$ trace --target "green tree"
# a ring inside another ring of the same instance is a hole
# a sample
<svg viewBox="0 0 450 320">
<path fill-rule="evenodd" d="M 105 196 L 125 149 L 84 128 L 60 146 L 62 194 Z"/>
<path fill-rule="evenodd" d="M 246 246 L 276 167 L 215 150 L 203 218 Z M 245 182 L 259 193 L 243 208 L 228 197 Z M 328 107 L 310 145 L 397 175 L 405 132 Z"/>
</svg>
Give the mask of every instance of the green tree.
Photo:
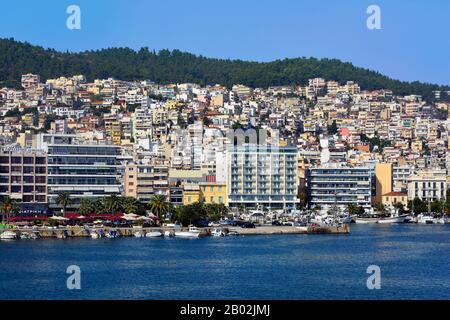
<svg viewBox="0 0 450 320">
<path fill-rule="evenodd" d="M 98 214 L 101 214 L 106 212 L 104 204 L 104 199 L 102 198 L 97 198 L 93 203 L 94 208 L 94 212 Z"/>
<path fill-rule="evenodd" d="M 104 210 L 105 213 L 112 214 L 117 212 L 121 210 L 121 200 L 116 194 L 112 194 L 108 197 L 103 198 L 103 202 Z"/>
<path fill-rule="evenodd" d="M 398 210 L 399 215 L 401 215 L 405 213 L 405 208 L 404 204 L 400 202 L 397 202 L 393 204 L 394 208 Z"/>
<path fill-rule="evenodd" d="M 180 222 L 181 223 L 185 226 L 196 223 L 198 221 L 207 217 L 207 215 L 206 211 L 204 207 L 201 203 L 197 202 L 198 203 L 190 204 L 192 205 L 181 206 L 177 208 L 174 216 L 175 220 Z"/>
<path fill-rule="evenodd" d="M 138 214 L 140 206 L 140 204 L 138 200 L 136 198 L 132 197 L 125 197 L 127 198 L 123 198 L 122 205 L 122 207 L 125 213 L 129 214 L 131 213 Z"/>
<path fill-rule="evenodd" d="M 64 217 L 67 207 L 71 205 L 73 202 L 68 192 L 62 192 L 57 195 L 56 203 L 62 207 L 62 214 Z"/>
<path fill-rule="evenodd" d="M 360 211 L 358 205 L 354 204 L 356 203 L 352 203 L 347 205 L 347 210 L 350 215 L 358 215 Z"/>
<path fill-rule="evenodd" d="M 412 201 L 408 201 L 408 206 L 409 210 L 413 212 L 415 214 L 420 214 L 420 213 L 428 211 L 428 207 L 426 203 L 421 200 L 421 199 L 417 197 Z"/>
<path fill-rule="evenodd" d="M 154 195 L 150 201 L 148 205 L 149 210 L 154 214 L 161 220 L 164 214 L 168 213 L 169 209 L 169 205 L 164 195 Z"/>
<path fill-rule="evenodd" d="M 3 222 L 3 218 L 5 215 L 7 220 L 13 212 L 14 213 L 17 212 L 18 208 L 17 202 L 13 199 L 8 196 L 4 196 L 2 199 L 1 204 L 1 210 L 2 220 Z"/>
<path fill-rule="evenodd" d="M 91 200 L 87 198 L 83 198 L 82 200 L 81 198 L 80 204 L 79 213 L 84 216 L 88 215 L 95 211 L 95 209 L 94 202 Z"/>
<path fill-rule="evenodd" d="M 430 205 L 431 212 L 437 213 L 441 214 L 445 206 L 444 203 L 438 200 L 434 200 Z"/>
<path fill-rule="evenodd" d="M 379 202 L 375 204 L 375 208 L 377 212 L 378 211 L 381 214 L 386 214 L 386 208 L 384 204 L 380 202 Z"/>
<path fill-rule="evenodd" d="M 206 218 L 211 221 L 217 221 L 224 217 L 228 214 L 228 210 L 224 204 L 204 204 L 203 206 L 206 213 Z"/>
</svg>

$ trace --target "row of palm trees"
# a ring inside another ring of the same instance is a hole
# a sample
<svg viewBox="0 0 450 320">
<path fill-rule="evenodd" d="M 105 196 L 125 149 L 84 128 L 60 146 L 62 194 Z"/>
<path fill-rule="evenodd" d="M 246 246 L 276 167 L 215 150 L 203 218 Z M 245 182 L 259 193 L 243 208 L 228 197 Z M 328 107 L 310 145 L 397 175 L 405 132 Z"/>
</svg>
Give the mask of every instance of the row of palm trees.
<svg viewBox="0 0 450 320">
<path fill-rule="evenodd" d="M 133 197 L 123 197 L 113 194 L 107 197 L 99 198 L 92 200 L 88 198 L 82 198 L 80 201 L 79 213 L 82 215 L 88 215 L 94 213 L 100 214 L 121 212 L 124 213 L 134 213 L 144 215 L 146 210 L 150 210 L 152 213 L 160 218 L 171 210 L 171 206 L 167 201 L 165 195 L 154 195 L 149 203 L 145 204 Z M 64 215 L 68 207 L 69 207 L 74 203 L 69 193 L 59 193 L 55 202 L 62 207 L 62 214 Z"/>
</svg>

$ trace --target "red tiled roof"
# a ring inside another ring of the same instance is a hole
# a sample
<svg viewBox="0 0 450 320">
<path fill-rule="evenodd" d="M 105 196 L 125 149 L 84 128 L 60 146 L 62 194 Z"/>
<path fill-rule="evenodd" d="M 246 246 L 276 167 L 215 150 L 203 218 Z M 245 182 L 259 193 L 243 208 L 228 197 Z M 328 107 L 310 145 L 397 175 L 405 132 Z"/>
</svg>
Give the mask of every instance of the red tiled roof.
<svg viewBox="0 0 450 320">
<path fill-rule="evenodd" d="M 407 194 L 400 192 L 392 192 L 388 193 L 381 196 L 407 196 Z"/>
</svg>

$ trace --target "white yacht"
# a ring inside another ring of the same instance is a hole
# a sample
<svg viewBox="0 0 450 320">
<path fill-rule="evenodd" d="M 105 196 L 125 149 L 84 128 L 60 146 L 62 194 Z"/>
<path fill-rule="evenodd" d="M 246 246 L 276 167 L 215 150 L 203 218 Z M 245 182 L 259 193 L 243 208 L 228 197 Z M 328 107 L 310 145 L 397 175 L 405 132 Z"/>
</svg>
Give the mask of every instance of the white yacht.
<svg viewBox="0 0 450 320">
<path fill-rule="evenodd" d="M 0 236 L 0 239 L 3 240 L 10 240 L 17 239 L 17 234 L 15 232 L 11 231 L 7 231 L 3 232 Z"/>
<path fill-rule="evenodd" d="M 200 236 L 200 230 L 197 228 L 193 226 L 190 226 L 188 230 L 189 231 L 175 231 L 175 237 L 194 238 L 199 238 Z"/>
<path fill-rule="evenodd" d="M 430 215 L 424 214 L 419 214 L 417 222 L 420 224 L 436 224 L 438 222 L 437 219 Z"/>
<path fill-rule="evenodd" d="M 163 237 L 164 235 L 162 231 L 161 231 L 155 230 L 157 231 L 153 231 L 147 232 L 145 236 L 148 238 L 154 238 Z"/>
</svg>

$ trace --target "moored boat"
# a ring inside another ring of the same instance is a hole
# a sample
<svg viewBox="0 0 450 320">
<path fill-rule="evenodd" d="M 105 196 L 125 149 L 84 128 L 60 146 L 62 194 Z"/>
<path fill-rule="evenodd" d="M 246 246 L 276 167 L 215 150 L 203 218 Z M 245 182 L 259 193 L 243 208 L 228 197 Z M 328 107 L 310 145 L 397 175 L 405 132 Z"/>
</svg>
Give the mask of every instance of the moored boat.
<svg viewBox="0 0 450 320">
<path fill-rule="evenodd" d="M 158 231 L 153 231 L 147 232 L 145 236 L 148 238 L 154 238 L 163 237 L 164 235 L 161 231 L 157 230 Z"/>
<path fill-rule="evenodd" d="M 226 235 L 222 228 L 214 228 L 212 232 L 211 233 L 212 236 L 215 237 L 222 237 L 226 236 Z"/>
<path fill-rule="evenodd" d="M 386 218 L 382 218 L 377 221 L 377 223 L 382 224 L 402 223 L 406 223 L 404 222 L 408 219 L 408 215 L 404 214 L 406 215 L 394 216 Z"/>
<path fill-rule="evenodd" d="M 193 226 L 190 226 L 188 231 L 175 231 L 175 237 L 190 238 L 199 238 L 201 233 L 199 229 Z"/>
<path fill-rule="evenodd" d="M 438 221 L 439 220 L 433 217 L 434 216 L 424 214 L 420 214 L 418 217 L 417 223 L 422 224 L 436 224 Z"/>
<path fill-rule="evenodd" d="M 0 239 L 3 240 L 12 240 L 17 239 L 17 234 L 15 232 L 11 231 L 7 231 L 3 232 L 0 236 Z"/>
<path fill-rule="evenodd" d="M 138 231 L 134 233 L 134 237 L 139 238 L 145 237 L 145 233 L 141 231 Z"/>
</svg>

